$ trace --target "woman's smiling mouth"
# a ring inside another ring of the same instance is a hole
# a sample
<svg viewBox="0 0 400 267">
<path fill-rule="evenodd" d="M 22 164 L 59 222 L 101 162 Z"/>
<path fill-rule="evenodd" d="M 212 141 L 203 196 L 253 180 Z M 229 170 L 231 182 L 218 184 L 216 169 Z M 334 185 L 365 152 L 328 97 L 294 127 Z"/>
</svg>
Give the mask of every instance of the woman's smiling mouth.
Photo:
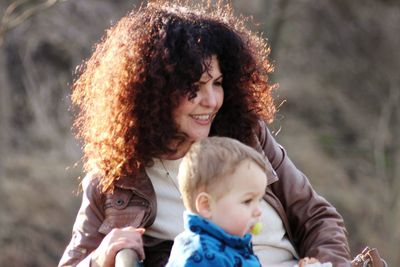
<svg viewBox="0 0 400 267">
<path fill-rule="evenodd" d="M 201 114 L 197 115 L 190 115 L 190 117 L 194 119 L 197 123 L 203 124 L 205 125 L 211 122 L 212 122 L 212 121 L 215 116 L 215 114 Z"/>
</svg>

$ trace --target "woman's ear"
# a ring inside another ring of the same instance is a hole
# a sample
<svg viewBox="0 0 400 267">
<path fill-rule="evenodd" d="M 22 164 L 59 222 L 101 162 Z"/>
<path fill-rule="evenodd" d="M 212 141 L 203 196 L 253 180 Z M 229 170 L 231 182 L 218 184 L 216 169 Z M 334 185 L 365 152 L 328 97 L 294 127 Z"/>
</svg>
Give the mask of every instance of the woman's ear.
<svg viewBox="0 0 400 267">
<path fill-rule="evenodd" d="M 200 192 L 197 196 L 195 200 L 195 204 L 198 214 L 207 219 L 211 219 L 212 215 L 211 203 L 212 199 L 211 195 L 205 192 Z"/>
</svg>

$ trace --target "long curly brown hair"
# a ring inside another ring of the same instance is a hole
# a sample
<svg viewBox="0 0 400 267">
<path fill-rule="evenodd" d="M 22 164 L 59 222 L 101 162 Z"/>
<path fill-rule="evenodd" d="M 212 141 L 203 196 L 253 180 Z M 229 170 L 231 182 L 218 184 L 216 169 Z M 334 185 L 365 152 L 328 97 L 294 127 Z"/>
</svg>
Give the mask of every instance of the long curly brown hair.
<svg viewBox="0 0 400 267">
<path fill-rule="evenodd" d="M 177 1 L 173 4 L 164 2 L 150 3 L 128 14 L 111 27 L 97 45 L 93 54 L 77 71 L 78 77 L 73 85 L 72 102 L 79 110 L 74 125 L 77 132 L 77 137 L 83 140 L 85 171 L 95 169 L 103 175 L 100 182 L 103 192 L 114 189 L 114 182 L 122 177 L 135 175 L 141 168 L 152 164 L 152 158 L 172 152 L 168 145 L 174 140 L 181 138 L 171 112 L 177 107 L 179 98 L 184 95 L 190 98 L 195 96 L 197 90 L 195 83 L 208 68 L 207 61 L 213 54 L 217 56 L 223 76 L 224 102 L 212 125 L 210 134 L 235 138 L 249 145 L 254 141 L 253 130 L 260 119 L 271 122 L 275 112 L 272 96 L 273 85 L 268 81 L 268 75 L 273 69 L 268 59 L 269 49 L 265 39 L 249 30 L 244 26 L 246 18 L 234 16 L 229 5 L 221 4 L 210 6 L 204 4 L 193 6 Z"/>
</svg>

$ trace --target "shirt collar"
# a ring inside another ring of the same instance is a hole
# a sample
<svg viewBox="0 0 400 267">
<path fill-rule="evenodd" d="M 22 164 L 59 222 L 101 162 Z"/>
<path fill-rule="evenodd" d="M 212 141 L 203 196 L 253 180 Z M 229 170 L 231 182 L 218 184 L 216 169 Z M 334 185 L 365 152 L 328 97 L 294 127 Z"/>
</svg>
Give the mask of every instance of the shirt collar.
<svg viewBox="0 0 400 267">
<path fill-rule="evenodd" d="M 204 233 L 214 237 L 215 238 L 228 244 L 233 247 L 238 248 L 250 247 L 251 238 L 251 234 L 247 234 L 243 237 L 241 237 L 229 234 L 222 229 L 222 228 L 211 221 L 204 218 L 196 214 L 185 211 L 184 216 L 184 226 L 186 230 L 196 233 Z"/>
</svg>

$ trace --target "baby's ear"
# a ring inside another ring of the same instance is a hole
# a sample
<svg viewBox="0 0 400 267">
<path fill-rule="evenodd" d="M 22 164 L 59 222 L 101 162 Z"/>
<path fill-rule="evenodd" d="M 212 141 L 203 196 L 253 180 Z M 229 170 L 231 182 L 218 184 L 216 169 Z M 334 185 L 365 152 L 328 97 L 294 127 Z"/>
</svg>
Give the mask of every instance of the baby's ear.
<svg viewBox="0 0 400 267">
<path fill-rule="evenodd" d="M 197 196 L 195 200 L 195 204 L 197 212 L 199 215 L 207 219 L 211 219 L 212 214 L 211 205 L 212 198 L 208 193 L 204 192 L 200 192 Z"/>
</svg>

